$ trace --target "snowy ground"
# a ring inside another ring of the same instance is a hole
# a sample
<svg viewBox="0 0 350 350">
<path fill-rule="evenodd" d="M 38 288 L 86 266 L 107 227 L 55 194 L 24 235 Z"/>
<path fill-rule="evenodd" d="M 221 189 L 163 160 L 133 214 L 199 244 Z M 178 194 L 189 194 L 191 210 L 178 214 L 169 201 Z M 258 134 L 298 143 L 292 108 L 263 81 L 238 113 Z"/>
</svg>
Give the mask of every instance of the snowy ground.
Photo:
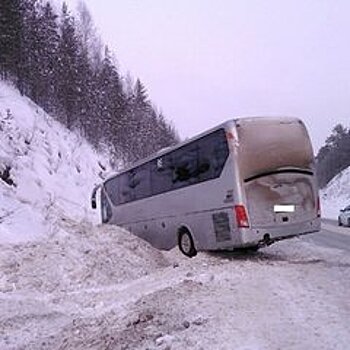
<svg viewBox="0 0 350 350">
<path fill-rule="evenodd" d="M 176 249 L 169 252 L 160 252 L 145 242 L 116 227 L 96 225 L 96 216 L 89 209 L 89 196 L 93 185 L 106 175 L 107 161 L 97 154 L 79 137 L 65 130 L 29 100 L 20 96 L 14 89 L 0 82 L 0 173 L 10 166 L 10 178 L 15 185 L 0 181 L 0 349 L 179 349 L 237 349 L 241 350 L 284 349 L 350 349 L 350 258 L 341 250 L 321 248 L 298 239 L 282 242 L 256 253 L 201 253 L 193 259 L 184 258 Z M 346 192 L 339 184 L 339 192 L 322 197 L 325 203 L 332 198 L 345 198 Z M 342 176 L 344 186 L 350 183 Z"/>
<path fill-rule="evenodd" d="M 117 228 L 84 226 L 70 221 L 62 221 L 60 233 L 43 242 L 0 246 L 0 268 L 2 272 L 0 291 L 0 349 L 253 349 L 348 349 L 350 340 L 350 304 L 349 300 L 350 280 L 350 258 L 340 251 L 319 248 L 297 239 L 280 243 L 254 254 L 232 253 L 200 253 L 195 259 L 186 259 L 175 250 L 168 252 L 159 252 L 144 242 Z"/>
</svg>

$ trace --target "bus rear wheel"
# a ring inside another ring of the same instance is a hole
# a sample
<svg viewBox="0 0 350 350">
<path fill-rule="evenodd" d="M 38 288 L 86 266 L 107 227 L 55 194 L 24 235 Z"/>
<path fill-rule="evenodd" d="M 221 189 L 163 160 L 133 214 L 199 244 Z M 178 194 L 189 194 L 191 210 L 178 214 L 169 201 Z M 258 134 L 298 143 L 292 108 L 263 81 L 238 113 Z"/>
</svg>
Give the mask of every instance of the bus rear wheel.
<svg viewBox="0 0 350 350">
<path fill-rule="evenodd" d="M 197 255 L 197 251 L 195 248 L 194 244 L 193 239 L 189 231 L 185 228 L 181 228 L 179 231 L 178 238 L 178 242 L 179 250 L 185 255 L 189 257 L 193 257 Z"/>
</svg>

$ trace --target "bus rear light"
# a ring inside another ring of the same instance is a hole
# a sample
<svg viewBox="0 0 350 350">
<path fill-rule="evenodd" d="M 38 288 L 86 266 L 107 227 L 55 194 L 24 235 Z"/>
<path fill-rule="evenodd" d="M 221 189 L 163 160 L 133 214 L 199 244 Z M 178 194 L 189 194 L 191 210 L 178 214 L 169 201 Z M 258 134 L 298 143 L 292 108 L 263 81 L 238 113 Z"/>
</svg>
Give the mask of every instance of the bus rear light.
<svg viewBox="0 0 350 350">
<path fill-rule="evenodd" d="M 248 218 L 246 209 L 244 205 L 235 205 L 234 210 L 235 210 L 236 220 L 238 227 L 243 228 L 248 228 L 249 226 Z"/>
</svg>

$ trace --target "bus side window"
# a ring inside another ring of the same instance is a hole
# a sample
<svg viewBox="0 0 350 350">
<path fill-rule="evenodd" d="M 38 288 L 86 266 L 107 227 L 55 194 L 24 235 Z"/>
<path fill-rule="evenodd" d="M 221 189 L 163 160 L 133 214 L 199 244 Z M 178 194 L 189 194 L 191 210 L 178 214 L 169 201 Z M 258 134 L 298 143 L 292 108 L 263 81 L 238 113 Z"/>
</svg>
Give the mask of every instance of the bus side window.
<svg viewBox="0 0 350 350">
<path fill-rule="evenodd" d="M 173 173 L 172 154 L 168 154 L 161 157 L 161 167 L 158 159 L 152 160 L 149 164 L 151 191 L 152 195 L 163 193 L 172 190 L 172 171 Z"/>
<path fill-rule="evenodd" d="M 210 148 L 210 141 L 211 135 L 210 135 L 200 140 L 199 144 L 198 159 L 198 173 L 199 179 L 200 181 L 204 181 L 209 179 L 213 177 L 211 176 L 212 172 L 212 162 Z"/>
<path fill-rule="evenodd" d="M 227 144 L 226 137 L 224 130 L 219 130 L 214 133 L 209 135 L 208 135 L 199 141 L 199 148 L 198 165 L 199 171 L 200 181 L 204 181 L 212 179 L 219 177 L 223 168 L 229 153 Z"/>
<path fill-rule="evenodd" d="M 134 193 L 134 199 L 140 199 L 151 196 L 150 168 L 150 164 L 146 163 L 134 169 L 134 173 L 133 175 L 132 182 Z"/>
<path fill-rule="evenodd" d="M 214 177 L 216 177 L 220 176 L 222 170 L 228 157 L 229 153 L 228 147 L 225 134 L 221 129 L 222 133 L 218 133 L 213 141 L 212 154 L 213 163 L 214 169 Z"/>
<path fill-rule="evenodd" d="M 191 184 L 196 181 L 196 178 L 198 174 L 198 155 L 197 148 L 193 146 L 187 147 L 182 148 L 174 152 L 173 155 L 174 160 L 173 165 L 173 176 L 172 180 L 175 188 L 187 186 Z M 182 184 L 177 184 L 178 181 Z"/>
<path fill-rule="evenodd" d="M 119 176 L 119 187 L 120 191 L 119 196 L 120 200 L 120 204 L 126 203 L 132 201 L 133 197 L 133 188 L 130 187 L 130 176 L 128 172 L 120 175 Z"/>
<path fill-rule="evenodd" d="M 140 178 L 136 176 L 136 169 L 129 172 L 128 171 L 128 176 L 129 186 L 131 189 L 135 189 L 140 183 Z"/>
</svg>

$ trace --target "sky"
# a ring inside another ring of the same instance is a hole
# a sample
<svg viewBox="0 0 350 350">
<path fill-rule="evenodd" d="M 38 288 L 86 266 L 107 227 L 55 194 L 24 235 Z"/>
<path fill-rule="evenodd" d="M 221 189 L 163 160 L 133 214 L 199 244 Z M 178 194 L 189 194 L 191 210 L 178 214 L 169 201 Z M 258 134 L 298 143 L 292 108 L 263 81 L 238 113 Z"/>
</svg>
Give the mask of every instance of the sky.
<svg viewBox="0 0 350 350">
<path fill-rule="evenodd" d="M 155 104 L 175 126 L 182 138 L 191 137 L 228 119 L 244 116 L 297 116 L 304 120 L 308 128 L 316 151 L 321 147 L 334 126 L 338 123 L 350 126 L 350 19 L 350 0 L 283 0 L 189 0 L 85 0 L 101 36 L 115 54 L 121 71 L 141 80 L 147 87 L 150 97 Z"/>
</svg>

